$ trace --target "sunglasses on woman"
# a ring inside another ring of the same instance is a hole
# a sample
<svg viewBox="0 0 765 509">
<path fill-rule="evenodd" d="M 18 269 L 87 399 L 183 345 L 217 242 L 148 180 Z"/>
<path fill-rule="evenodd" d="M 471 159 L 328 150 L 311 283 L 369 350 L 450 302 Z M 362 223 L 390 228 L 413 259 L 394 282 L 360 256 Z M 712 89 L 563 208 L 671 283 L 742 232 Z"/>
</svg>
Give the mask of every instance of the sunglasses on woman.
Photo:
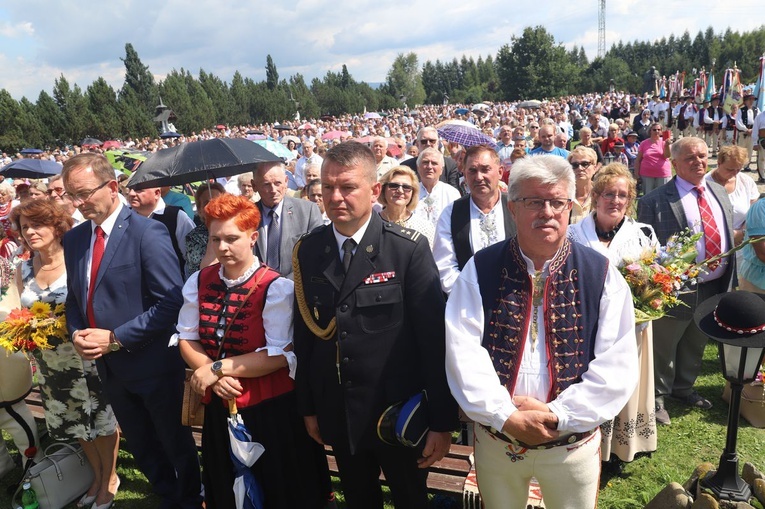
<svg viewBox="0 0 765 509">
<path fill-rule="evenodd" d="M 399 183 L 388 183 L 384 185 L 389 189 L 393 191 L 396 191 L 403 190 L 403 192 L 410 192 L 414 189 L 411 185 Z"/>
</svg>

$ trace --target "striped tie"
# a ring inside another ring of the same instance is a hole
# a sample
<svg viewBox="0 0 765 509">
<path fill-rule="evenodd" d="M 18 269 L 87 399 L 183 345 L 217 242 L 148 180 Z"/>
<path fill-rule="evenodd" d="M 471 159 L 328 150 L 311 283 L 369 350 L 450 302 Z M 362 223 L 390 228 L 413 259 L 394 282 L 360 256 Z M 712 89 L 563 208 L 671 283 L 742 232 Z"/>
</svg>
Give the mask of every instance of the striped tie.
<svg viewBox="0 0 765 509">
<path fill-rule="evenodd" d="M 700 186 L 695 188 L 697 192 L 697 199 L 701 217 L 705 241 L 705 258 L 707 259 L 721 254 L 721 236 L 712 212 L 711 208 L 704 195 L 704 188 Z M 709 265 L 709 270 L 715 270 L 719 264 L 719 261 Z"/>
</svg>

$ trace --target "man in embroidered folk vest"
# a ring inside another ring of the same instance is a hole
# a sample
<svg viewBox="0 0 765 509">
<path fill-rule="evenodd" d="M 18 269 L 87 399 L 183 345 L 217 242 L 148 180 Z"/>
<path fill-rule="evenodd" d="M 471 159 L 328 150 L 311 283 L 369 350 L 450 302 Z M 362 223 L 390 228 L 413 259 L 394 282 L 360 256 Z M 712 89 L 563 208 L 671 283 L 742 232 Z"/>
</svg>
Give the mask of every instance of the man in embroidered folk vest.
<svg viewBox="0 0 765 509">
<path fill-rule="evenodd" d="M 441 214 L 438 220 L 433 252 L 439 272 L 442 290 L 448 295 L 461 270 L 474 253 L 515 234 L 515 225 L 507 207 L 507 195 L 500 192 L 499 185 L 503 173 L 498 154 L 488 145 L 478 145 L 467 148 L 465 162 L 465 180 L 470 190 L 469 194 L 448 205 Z"/>
<path fill-rule="evenodd" d="M 451 392 L 463 410 L 475 423 L 477 480 L 486 509 L 525 506 L 530 478 L 537 478 L 547 507 L 579 509 L 596 507 L 600 467 L 598 426 L 618 414 L 637 384 L 638 370 L 632 299 L 628 286 L 616 268 L 597 252 L 567 240 L 566 233 L 575 187 L 573 170 L 566 160 L 555 156 L 538 156 L 517 161 L 509 178 L 509 208 L 517 226 L 517 235 L 478 252 L 463 269 L 452 290 L 446 309 L 446 372 Z"/>
</svg>

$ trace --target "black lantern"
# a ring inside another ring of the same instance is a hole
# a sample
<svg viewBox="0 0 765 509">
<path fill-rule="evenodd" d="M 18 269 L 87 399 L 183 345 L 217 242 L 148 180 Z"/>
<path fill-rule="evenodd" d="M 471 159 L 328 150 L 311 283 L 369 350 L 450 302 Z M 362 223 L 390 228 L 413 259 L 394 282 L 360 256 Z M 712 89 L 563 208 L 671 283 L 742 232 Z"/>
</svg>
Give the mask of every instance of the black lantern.
<svg viewBox="0 0 765 509">
<path fill-rule="evenodd" d="M 702 303 L 695 312 L 694 318 L 700 330 L 719 343 L 719 354 L 724 378 L 731 383 L 731 392 L 727 428 L 726 444 L 716 474 L 701 481 L 702 485 L 710 490 L 721 500 L 744 501 L 748 502 L 752 495 L 750 486 L 739 477 L 736 447 L 741 395 L 744 384 L 755 380 L 765 352 L 765 296 L 743 291 L 735 291 L 716 296 Z"/>
</svg>

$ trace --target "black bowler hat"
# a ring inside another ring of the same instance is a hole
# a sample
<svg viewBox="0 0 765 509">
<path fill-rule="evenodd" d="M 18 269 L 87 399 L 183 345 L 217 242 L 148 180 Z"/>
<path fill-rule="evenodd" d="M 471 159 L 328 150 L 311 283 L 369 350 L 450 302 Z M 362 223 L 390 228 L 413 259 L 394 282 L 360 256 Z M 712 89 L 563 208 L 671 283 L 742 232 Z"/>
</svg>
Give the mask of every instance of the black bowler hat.
<svg viewBox="0 0 765 509">
<path fill-rule="evenodd" d="M 765 295 L 744 291 L 732 291 L 713 296 L 700 304 L 694 314 L 694 320 L 701 331 L 710 338 L 734 346 L 754 346 L 765 345 Z"/>
</svg>

